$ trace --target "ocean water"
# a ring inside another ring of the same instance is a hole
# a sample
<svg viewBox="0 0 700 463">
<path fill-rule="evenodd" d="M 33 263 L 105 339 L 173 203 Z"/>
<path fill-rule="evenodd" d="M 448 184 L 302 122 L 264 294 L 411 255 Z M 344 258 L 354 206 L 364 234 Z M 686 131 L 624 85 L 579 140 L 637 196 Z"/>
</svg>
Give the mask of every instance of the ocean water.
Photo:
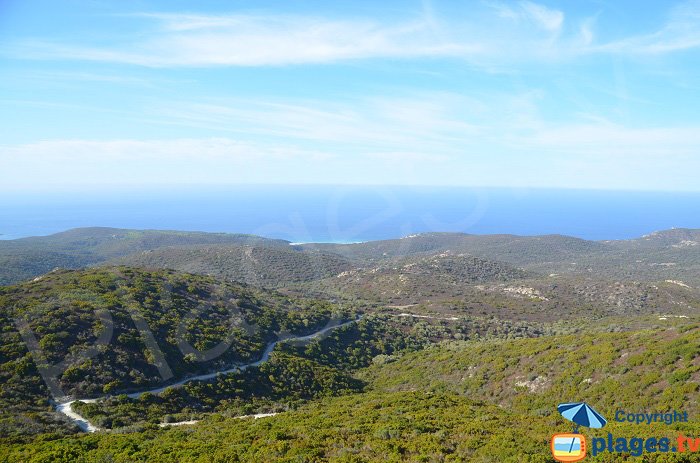
<svg viewBox="0 0 700 463">
<path fill-rule="evenodd" d="M 481 234 L 503 233 L 525 235 L 562 234 L 597 240 L 633 238 L 658 230 L 676 227 L 700 228 L 700 193 L 636 192 L 574 190 L 480 188 L 301 186 L 238 186 L 234 187 L 193 187 L 173 189 L 143 189 L 4 196 L 0 201 L 0 238 L 6 239 L 49 234 L 76 227 L 101 226 L 124 228 L 249 233 L 297 242 L 351 242 L 392 238 L 430 231 L 445 231 Z"/>
</svg>

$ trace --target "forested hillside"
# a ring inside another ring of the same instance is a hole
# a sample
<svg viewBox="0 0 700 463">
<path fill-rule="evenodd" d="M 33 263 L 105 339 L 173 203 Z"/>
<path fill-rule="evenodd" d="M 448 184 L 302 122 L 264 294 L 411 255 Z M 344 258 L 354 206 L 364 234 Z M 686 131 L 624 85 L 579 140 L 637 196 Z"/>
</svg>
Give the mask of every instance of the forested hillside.
<svg viewBox="0 0 700 463">
<path fill-rule="evenodd" d="M 699 395 L 698 337 L 700 332 L 696 321 L 678 320 L 665 327 L 612 333 L 590 331 L 577 334 L 506 341 L 452 342 L 417 352 L 388 357 L 359 372 L 358 377 L 365 381 L 365 391 L 335 398 L 319 398 L 297 409 L 259 420 L 227 418 L 217 413 L 195 425 L 169 429 L 144 426 L 136 434 L 108 433 L 26 445 L 16 444 L 0 449 L 0 461 L 42 461 L 48 457 L 58 462 L 81 461 L 199 461 L 206 462 L 245 461 L 413 462 L 434 461 L 525 462 L 552 462 L 547 442 L 553 433 L 570 431 L 570 424 L 555 411 L 558 402 L 579 399 L 591 403 L 610 418 L 620 406 L 652 411 L 687 410 L 693 418 Z M 700 427 L 694 419 L 691 423 L 644 425 L 643 434 L 675 439 L 679 432 L 689 435 L 700 434 Z M 639 426 L 611 421 L 604 430 L 588 430 L 588 436 L 606 436 L 608 431 L 621 436 L 640 434 Z M 656 455 L 645 457 L 644 462 L 698 462 L 697 454 Z M 587 459 L 600 462 L 628 461 L 626 455 L 610 454 Z"/>
<path fill-rule="evenodd" d="M 44 237 L 33 237 L 14 240 L 0 240 L 0 284 L 10 284 L 35 277 L 58 267 L 73 269 L 104 262 L 111 259 L 141 251 L 157 249 L 161 247 L 200 244 L 259 244 L 263 243 L 267 246 L 287 246 L 287 241 L 268 239 L 251 235 L 235 234 L 152 230 L 131 230 L 99 227 L 74 229 Z"/>
<path fill-rule="evenodd" d="M 349 260 L 339 255 L 322 251 L 314 252 L 304 252 L 296 247 L 237 245 L 197 245 L 160 248 L 152 251 L 146 251 L 116 259 L 110 263 L 147 268 L 168 268 L 190 273 L 210 275 L 226 280 L 242 282 L 262 287 L 278 287 L 298 282 L 311 281 L 337 275 L 342 272 L 351 270 L 354 266 Z"/>
<path fill-rule="evenodd" d="M 2 434 L 20 434 L 48 419 L 50 394 L 36 367 L 36 357 L 31 355 L 21 334 L 19 320 L 24 321 L 37 340 L 38 346 L 49 366 L 67 360 L 57 378 L 59 386 L 66 395 L 81 397 L 101 396 L 164 384 L 185 375 L 257 360 L 267 345 L 281 333 L 307 334 L 323 326 L 333 317 L 350 317 L 347 313 L 327 302 L 294 298 L 241 285 L 221 282 L 208 277 L 180 274 L 170 271 L 147 271 L 122 267 L 111 267 L 96 270 L 54 272 L 30 283 L 0 288 L 0 320 L 2 343 L 0 350 L 0 399 L 2 403 Z M 208 360 L 198 358 L 193 352 L 205 352 L 223 343 L 226 350 Z M 137 320 L 142 320 L 156 345 L 147 344 L 143 329 L 137 328 Z M 88 359 L 76 355 L 97 344 L 99 338 L 103 341 Z M 189 352 L 181 346 L 183 341 L 197 351 Z M 163 378 L 164 371 L 159 366 L 167 365 L 167 378 Z"/>
<path fill-rule="evenodd" d="M 27 268 L 5 267 L 7 276 L 27 281 L 0 288 L 0 462 L 268 461 L 399 462 L 479 461 L 484 462 L 549 462 L 548 438 L 555 432 L 571 430 L 555 410 L 558 402 L 586 400 L 609 418 L 620 407 L 646 411 L 693 410 L 700 404 L 700 291 L 692 276 L 696 273 L 695 230 L 674 230 L 621 242 L 593 242 L 558 236 L 529 237 L 426 234 L 394 240 L 345 245 L 297 245 L 243 235 L 89 229 L 0 245 L 0 255 Z M 70 409 L 97 429 L 95 434 L 83 436 L 70 415 L 56 412 L 57 391 L 74 399 L 96 399 L 72 404 Z M 696 417 L 690 424 L 648 428 L 655 436 L 700 435 Z M 79 270 L 50 269 L 37 276 L 29 256 Z M 696 456 L 656 455 L 642 461 L 700 462 Z M 54 365 L 55 384 L 50 386 L 40 374 L 40 366 Z M 630 435 L 640 430 L 613 422 L 608 429 Z M 625 456 L 607 455 L 589 461 L 627 461 Z M 277 413 L 259 420 L 239 418 L 258 413 Z"/>
</svg>

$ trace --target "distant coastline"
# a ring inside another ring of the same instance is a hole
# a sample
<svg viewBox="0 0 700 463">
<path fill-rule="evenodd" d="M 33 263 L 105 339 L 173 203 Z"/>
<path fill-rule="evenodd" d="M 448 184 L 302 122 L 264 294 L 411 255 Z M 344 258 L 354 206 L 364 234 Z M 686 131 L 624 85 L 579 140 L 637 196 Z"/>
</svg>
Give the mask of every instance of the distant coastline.
<svg viewBox="0 0 700 463">
<path fill-rule="evenodd" d="M 0 205 L 0 217 L 4 217 L 2 240 L 48 235 L 70 229 L 97 225 L 125 229 L 195 230 L 207 232 L 244 233 L 287 240 L 292 243 L 353 243 L 387 239 L 427 232 L 460 232 L 474 234 L 511 234 L 525 236 L 557 234 L 598 241 L 635 238 L 655 231 L 674 228 L 700 228 L 700 193 L 489 188 L 300 186 L 291 187 L 238 186 L 225 189 L 151 192 L 147 195 L 100 192 L 94 194 L 60 193 L 47 198 L 26 198 L 9 200 Z"/>
<path fill-rule="evenodd" d="M 303 242 L 290 242 L 289 245 L 292 246 L 301 246 L 309 244 L 359 244 L 367 242 L 368 241 L 326 241 L 322 242 L 316 241 L 307 241 Z"/>
</svg>

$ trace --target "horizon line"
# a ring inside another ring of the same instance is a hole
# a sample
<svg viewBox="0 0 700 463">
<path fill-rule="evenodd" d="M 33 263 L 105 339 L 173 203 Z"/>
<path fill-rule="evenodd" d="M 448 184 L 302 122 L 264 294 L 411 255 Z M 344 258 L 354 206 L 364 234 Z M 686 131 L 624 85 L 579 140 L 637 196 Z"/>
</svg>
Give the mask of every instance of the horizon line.
<svg viewBox="0 0 700 463">
<path fill-rule="evenodd" d="M 144 184 L 94 184 L 77 185 L 70 187 L 53 188 L 49 185 L 37 188 L 14 188 L 0 189 L 0 193 L 41 194 L 49 192 L 58 193 L 109 193 L 124 192 L 124 190 L 141 191 L 159 190 L 164 191 L 198 188 L 204 190 L 209 189 L 228 189 L 257 187 L 294 188 L 408 188 L 425 189 L 504 190 L 518 191 L 529 190 L 542 190 L 621 193 L 673 193 L 700 194 L 700 189 L 656 189 L 601 187 L 571 186 L 550 186 L 476 185 L 448 184 L 434 184 L 388 183 L 384 184 L 374 183 L 326 183 L 321 182 L 317 183 L 198 183 Z"/>
<path fill-rule="evenodd" d="M 525 238 L 532 238 L 552 236 L 558 236 L 577 239 L 583 241 L 603 243 L 613 241 L 627 241 L 645 238 L 657 234 L 677 230 L 700 231 L 700 228 L 684 227 L 674 227 L 650 231 L 636 237 L 623 239 L 589 239 L 561 233 L 549 233 L 529 235 L 503 232 L 499 233 L 470 233 L 462 231 L 428 231 L 412 233 L 408 235 L 376 239 L 356 240 L 312 241 L 292 241 L 287 239 L 241 232 L 170 229 L 146 228 L 127 228 L 94 225 L 81 227 L 73 227 L 46 234 L 35 235 L 17 236 L 10 238 L 2 238 L 6 236 L 14 236 L 0 233 L 0 242 L 6 242 L 32 238 L 43 238 L 73 231 L 95 229 L 130 231 L 153 232 L 198 233 L 216 235 L 245 235 L 257 238 L 286 242 L 290 246 L 295 246 L 321 244 L 337 244 L 348 245 L 384 241 L 399 240 L 433 234 L 447 234 L 483 237 L 492 236 L 511 236 Z"/>
</svg>

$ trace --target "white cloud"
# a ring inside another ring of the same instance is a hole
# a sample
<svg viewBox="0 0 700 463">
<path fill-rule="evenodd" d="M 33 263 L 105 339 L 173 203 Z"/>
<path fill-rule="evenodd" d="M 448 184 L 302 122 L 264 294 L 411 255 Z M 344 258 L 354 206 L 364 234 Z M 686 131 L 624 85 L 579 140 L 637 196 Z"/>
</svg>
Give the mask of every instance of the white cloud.
<svg viewBox="0 0 700 463">
<path fill-rule="evenodd" d="M 153 67 L 190 66 L 252 66 L 285 65 L 305 63 L 323 63 L 362 58 L 442 56 L 462 56 L 482 51 L 477 43 L 446 43 L 436 40 L 431 25 L 422 20 L 387 25 L 373 20 L 335 20 L 323 18 L 271 15 L 263 16 L 241 15 L 213 16 L 166 14 L 149 14 L 144 16 L 154 21 L 156 25 L 144 33 L 142 41 L 118 43 L 111 47 L 96 47 L 77 45 L 61 45 L 53 42 L 35 40 L 26 42 L 18 48 L 15 56 L 27 55 L 37 58 L 52 58 L 115 62 Z"/>
<path fill-rule="evenodd" d="M 467 60 L 476 65 L 493 60 L 500 61 L 515 57 L 536 55 L 542 46 L 550 47 L 552 38 L 558 36 L 564 25 L 564 13 L 530 1 L 522 1 L 512 6 L 494 3 L 486 11 L 477 4 L 455 17 L 444 17 L 428 2 L 423 2 L 423 9 L 411 18 L 394 20 L 366 18 L 337 19 L 318 16 L 299 16 L 272 14 L 242 14 L 210 15 L 157 13 L 134 15 L 146 20 L 146 27 L 131 40 L 116 36 L 110 45 L 99 46 L 65 43 L 51 39 L 30 38 L 4 47 L 16 59 L 67 59 L 119 63 L 151 67 L 210 66 L 273 66 L 337 62 L 358 59 L 444 57 Z M 518 22 L 518 28 L 510 28 L 512 19 Z"/>
<path fill-rule="evenodd" d="M 151 140 L 50 140 L 27 144 L 0 147 L 0 184 L 20 186 L 31 184 L 174 183 L 211 182 L 289 183 L 441 183 L 441 178 L 461 162 L 464 155 L 477 152 L 478 143 L 491 136 L 470 120 L 484 121 L 495 110 L 489 104 L 454 94 L 431 93 L 425 94 L 414 93 L 395 97 L 369 97 L 345 102 L 273 100 L 220 100 L 215 103 L 170 103 L 144 115 L 157 122 L 230 133 L 228 137 Z"/>
<path fill-rule="evenodd" d="M 518 95 L 483 95 L 483 101 L 449 93 L 397 98 L 372 98 L 351 106 L 318 102 L 232 102 L 228 105 L 184 105 L 161 108 L 176 124 L 241 128 L 231 137 L 152 140 L 50 140 L 20 145 L 0 146 L 0 183 L 6 188 L 42 185 L 46 187 L 88 184 L 279 183 L 502 185 L 525 187 L 554 187 L 664 189 L 697 189 L 696 173 L 700 167 L 700 127 L 635 127 L 612 123 L 603 117 L 585 114 L 585 122 L 564 124 L 543 119 L 538 110 L 539 92 L 529 92 Z"/>
<path fill-rule="evenodd" d="M 337 157 L 330 153 L 309 148 L 301 148 L 292 144 L 255 143 L 227 138 L 182 138 L 180 139 L 152 140 L 119 139 L 111 140 L 48 140 L 25 144 L 0 146 L 0 183 L 6 187 L 41 188 L 56 185 L 67 187 L 72 185 L 133 184 L 181 184 L 185 183 L 248 182 L 264 183 L 266 178 L 276 178 L 280 182 L 293 165 L 320 165 L 331 162 Z"/>
<path fill-rule="evenodd" d="M 638 153 L 641 148 L 645 151 L 652 150 L 657 153 L 661 150 L 665 152 L 677 152 L 681 150 L 696 149 L 700 144 L 700 131 L 697 127 L 677 128 L 652 127 L 646 128 L 631 128 L 613 124 L 598 124 L 594 125 L 573 125 L 551 129 L 537 134 L 532 140 L 542 145 L 551 146 L 562 146 L 567 145 L 573 148 L 585 146 L 606 147 L 611 150 L 621 146 Z"/>
<path fill-rule="evenodd" d="M 686 159 L 697 157 L 697 153 L 700 148 L 700 127 L 628 127 L 607 123 L 597 123 L 595 124 L 574 124 L 558 127 L 545 127 L 521 138 L 516 138 L 515 142 L 522 146 L 558 153 L 562 156 L 593 155 L 601 155 L 614 159 L 622 157 L 647 159 L 647 164 L 660 166 L 661 171 L 667 159 Z"/>
<path fill-rule="evenodd" d="M 700 46 L 700 0 L 693 0 L 672 9 L 666 22 L 658 31 L 606 43 L 596 43 L 592 18 L 567 18 L 566 12 L 527 0 L 508 3 L 493 1 L 473 5 L 463 13 L 450 16 L 425 0 L 421 11 L 407 19 L 347 18 L 340 19 L 318 16 L 267 14 L 230 14 L 214 15 L 155 13 L 126 16 L 127 20 L 136 16 L 146 20 L 144 29 L 132 35 L 133 39 L 121 36 L 114 37 L 111 44 L 93 45 L 60 42 L 52 38 L 30 38 L 3 45 L 4 53 L 18 59 L 66 59 L 117 63 L 153 67 L 276 66 L 341 62 L 349 60 L 384 58 L 415 58 L 436 57 L 460 59 L 486 69 L 510 64 L 575 58 L 587 54 L 614 53 L 666 53 Z"/>
<path fill-rule="evenodd" d="M 564 12 L 550 8 L 530 1 L 520 1 L 520 6 L 528 18 L 536 23 L 540 27 L 550 32 L 558 33 L 562 28 L 564 21 Z"/>
<path fill-rule="evenodd" d="M 659 30 L 652 33 L 631 37 L 590 48 L 593 52 L 601 52 L 635 54 L 660 54 L 681 51 L 700 47 L 700 0 L 692 0 L 678 5 L 672 9 L 666 22 Z"/>
<path fill-rule="evenodd" d="M 293 140 L 297 142 L 312 143 L 335 151 L 370 152 L 403 152 L 408 147 L 415 151 L 441 153 L 453 153 L 463 146 L 472 144 L 476 134 L 483 130 L 477 117 L 465 119 L 461 115 L 466 104 L 477 105 L 472 100 L 460 95 L 432 92 L 407 95 L 399 97 L 367 97 L 345 102 L 334 102 L 310 100 L 295 101 L 279 100 L 237 100 L 209 102 L 173 102 L 154 109 L 152 115 L 153 119 L 164 123 L 232 133 L 242 136 Z"/>
<path fill-rule="evenodd" d="M 20 145 L 0 146 L 0 191 L 21 190 L 39 191 L 116 185 L 255 184 L 405 184 L 440 183 L 434 174 L 425 174 L 438 163 L 444 165 L 439 170 L 448 169 L 453 159 L 447 156 L 407 149 L 401 152 L 379 151 L 362 151 L 340 154 L 301 145 L 243 142 L 226 138 L 211 139 L 137 140 L 51 140 Z"/>
<path fill-rule="evenodd" d="M 205 162 L 209 161 L 224 160 L 231 162 L 252 161 L 263 159 L 279 160 L 284 159 L 292 159 L 300 161 L 319 161 L 329 159 L 329 154 L 310 151 L 299 151 L 287 146 L 254 144 L 226 138 L 182 138 L 162 140 L 135 140 L 129 139 L 107 140 L 49 140 L 26 144 L 0 147 L 1 156 L 18 160 L 29 159 L 33 161 L 61 162 L 86 161 L 98 163 L 142 161 L 169 162 L 183 160 L 190 161 L 196 159 Z"/>
<path fill-rule="evenodd" d="M 638 156 L 656 160 L 662 166 L 664 157 L 693 156 L 700 147 L 700 127 L 690 125 L 686 127 L 633 127 L 611 122 L 609 118 L 595 113 L 581 113 L 573 122 L 548 121 L 541 113 L 540 104 L 544 94 L 540 91 L 532 90 L 517 94 L 484 94 L 477 98 L 455 93 L 433 93 L 406 95 L 399 97 L 377 97 L 344 103 L 315 101 L 282 102 L 264 101 L 251 102 L 233 101 L 226 105 L 178 104 L 160 108 L 157 118 L 170 118 L 171 123 L 232 130 L 241 134 L 254 134 L 267 139 L 279 139 L 289 143 L 320 148 L 348 157 L 369 156 L 378 160 L 423 163 L 460 164 L 465 158 L 499 156 L 537 156 L 540 152 L 567 158 L 601 154 L 613 158 L 621 156 Z"/>
<path fill-rule="evenodd" d="M 595 36 L 594 30 L 594 26 L 596 18 L 587 18 L 583 21 L 582 21 L 579 27 L 580 42 L 582 47 L 589 47 L 593 43 Z"/>
<path fill-rule="evenodd" d="M 565 15 L 563 11 L 551 8 L 541 4 L 526 0 L 523 0 L 516 3 L 512 2 L 507 3 L 496 1 L 486 2 L 486 5 L 494 11 L 497 17 L 503 19 L 516 23 L 529 23 L 534 24 L 537 28 L 552 33 L 559 33 L 564 25 Z"/>
</svg>

